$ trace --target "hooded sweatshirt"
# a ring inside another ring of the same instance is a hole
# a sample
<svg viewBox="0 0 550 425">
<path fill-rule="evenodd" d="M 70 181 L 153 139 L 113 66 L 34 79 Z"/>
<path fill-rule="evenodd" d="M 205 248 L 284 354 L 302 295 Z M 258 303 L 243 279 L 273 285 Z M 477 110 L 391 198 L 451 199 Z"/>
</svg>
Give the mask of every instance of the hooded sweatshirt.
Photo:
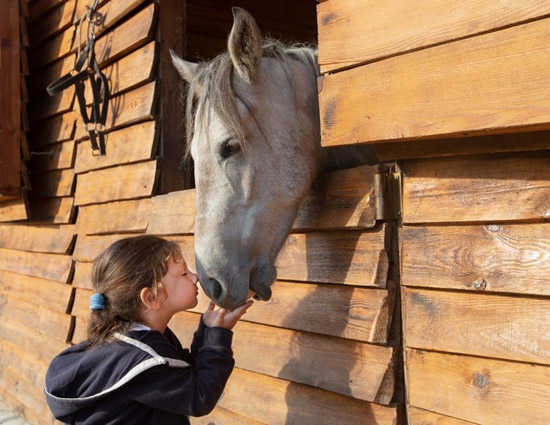
<svg viewBox="0 0 550 425">
<path fill-rule="evenodd" d="M 90 348 L 86 341 L 66 349 L 51 362 L 46 377 L 45 393 L 47 402 L 55 418 L 65 423 L 88 425 L 156 425 L 189 424 L 188 416 L 202 416 L 212 411 L 220 397 L 234 366 L 233 354 L 231 349 L 232 331 L 217 327 L 206 327 L 201 319 L 199 329 L 195 332 L 191 350 L 183 349 L 175 334 L 168 328 L 164 333 L 139 325 L 125 334 L 115 334 L 114 341 Z"/>
</svg>

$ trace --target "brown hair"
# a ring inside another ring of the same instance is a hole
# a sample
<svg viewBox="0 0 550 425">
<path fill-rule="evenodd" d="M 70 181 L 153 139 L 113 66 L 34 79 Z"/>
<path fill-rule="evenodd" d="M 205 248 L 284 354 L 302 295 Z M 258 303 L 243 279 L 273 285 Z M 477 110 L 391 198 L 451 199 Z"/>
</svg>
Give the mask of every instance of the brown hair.
<svg viewBox="0 0 550 425">
<path fill-rule="evenodd" d="M 161 280 L 167 271 L 167 263 L 169 258 L 178 259 L 182 257 L 180 249 L 176 243 L 152 235 L 123 238 L 114 243 L 95 259 L 91 274 L 92 283 L 94 291 L 102 295 L 104 299 L 104 309 L 98 310 L 91 310 L 88 326 L 88 338 L 90 342 L 90 347 L 97 345 L 110 339 L 115 332 L 124 332 L 135 322 L 141 322 L 141 316 L 144 306 L 140 298 L 140 293 L 143 288 L 151 288 L 155 296 L 162 288 Z"/>
</svg>

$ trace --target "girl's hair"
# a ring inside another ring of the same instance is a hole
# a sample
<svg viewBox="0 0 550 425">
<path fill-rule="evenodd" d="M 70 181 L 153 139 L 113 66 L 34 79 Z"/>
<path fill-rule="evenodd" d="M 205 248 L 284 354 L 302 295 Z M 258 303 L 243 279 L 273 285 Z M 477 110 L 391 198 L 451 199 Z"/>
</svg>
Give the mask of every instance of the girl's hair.
<svg viewBox="0 0 550 425">
<path fill-rule="evenodd" d="M 91 276 L 94 291 L 102 295 L 104 299 L 104 309 L 98 310 L 91 310 L 88 326 L 88 337 L 91 347 L 109 340 L 115 332 L 123 332 L 129 329 L 133 323 L 142 321 L 141 317 L 144 307 L 139 295 L 143 288 L 151 288 L 155 296 L 163 290 L 161 282 L 162 278 L 167 272 L 167 263 L 170 257 L 177 261 L 182 257 L 181 250 L 176 243 L 155 236 L 143 235 L 141 236 L 125 238 L 117 241 L 94 260 Z"/>
</svg>

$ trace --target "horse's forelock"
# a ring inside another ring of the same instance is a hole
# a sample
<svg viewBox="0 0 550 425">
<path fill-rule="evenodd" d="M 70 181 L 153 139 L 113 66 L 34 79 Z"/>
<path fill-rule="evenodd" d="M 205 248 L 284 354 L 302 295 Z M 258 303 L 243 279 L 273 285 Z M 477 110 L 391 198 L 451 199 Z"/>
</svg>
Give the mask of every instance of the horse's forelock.
<svg viewBox="0 0 550 425">
<path fill-rule="evenodd" d="M 229 55 L 226 51 L 208 62 L 201 63 L 193 80 L 189 86 L 186 96 L 186 143 L 185 157 L 189 156 L 191 149 L 191 143 L 194 134 L 196 119 L 200 126 L 206 126 L 208 122 L 208 106 L 211 104 L 225 126 L 232 132 L 240 143 L 245 144 L 244 132 L 238 109 L 237 101 L 238 97 L 232 84 L 234 67 Z M 316 48 L 302 44 L 287 45 L 277 40 L 265 39 L 262 47 L 263 57 L 279 60 L 282 64 L 287 66 L 290 60 L 295 60 L 310 68 L 311 72 L 318 73 Z"/>
</svg>

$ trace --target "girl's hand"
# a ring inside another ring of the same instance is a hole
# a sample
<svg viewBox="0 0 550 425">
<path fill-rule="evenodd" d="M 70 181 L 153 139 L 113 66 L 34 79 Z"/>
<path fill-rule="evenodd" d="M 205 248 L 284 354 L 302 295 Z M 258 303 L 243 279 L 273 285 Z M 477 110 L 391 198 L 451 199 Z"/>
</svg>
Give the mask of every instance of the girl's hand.
<svg viewBox="0 0 550 425">
<path fill-rule="evenodd" d="M 253 300 L 249 300 L 243 305 L 232 311 L 229 311 L 223 308 L 214 311 L 215 305 L 214 301 L 210 301 L 207 310 L 203 314 L 203 322 L 209 327 L 222 327 L 228 329 L 232 329 L 241 317 L 245 314 L 247 309 L 253 304 Z"/>
</svg>

